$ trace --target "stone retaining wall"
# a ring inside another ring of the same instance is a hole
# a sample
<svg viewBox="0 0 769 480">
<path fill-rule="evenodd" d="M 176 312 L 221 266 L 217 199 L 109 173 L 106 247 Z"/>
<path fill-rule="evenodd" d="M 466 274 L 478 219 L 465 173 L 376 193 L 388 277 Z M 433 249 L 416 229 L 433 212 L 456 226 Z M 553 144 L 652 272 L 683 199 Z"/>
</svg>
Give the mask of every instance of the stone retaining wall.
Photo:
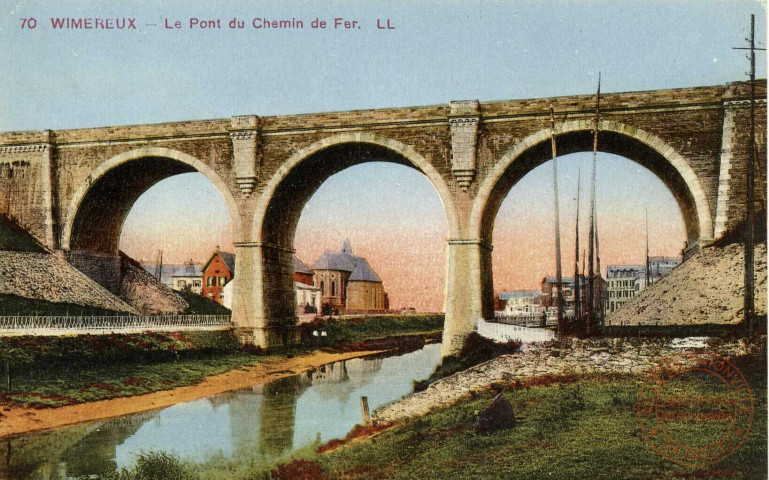
<svg viewBox="0 0 769 480">
<path fill-rule="evenodd" d="M 654 340 L 622 339 L 581 340 L 571 339 L 563 345 L 555 344 L 526 345 L 522 353 L 502 356 L 440 380 L 429 386 L 425 391 L 409 395 L 399 402 L 385 406 L 375 411 L 373 417 L 378 422 L 392 422 L 423 415 L 435 408 L 453 404 L 471 391 L 488 387 L 490 383 L 550 375 L 589 374 L 643 374 L 649 371 L 665 357 L 686 351 L 707 350 L 728 358 L 746 354 L 760 347 L 739 340 L 725 341 L 696 337 L 698 338 Z M 767 342 L 764 336 L 761 344 Z"/>
</svg>

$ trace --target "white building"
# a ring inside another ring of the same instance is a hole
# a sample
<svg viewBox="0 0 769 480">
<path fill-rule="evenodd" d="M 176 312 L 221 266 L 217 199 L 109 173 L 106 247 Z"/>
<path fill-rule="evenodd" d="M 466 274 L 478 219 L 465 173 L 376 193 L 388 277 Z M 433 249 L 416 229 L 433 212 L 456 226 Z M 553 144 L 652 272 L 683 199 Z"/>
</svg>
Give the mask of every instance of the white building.
<svg viewBox="0 0 769 480">
<path fill-rule="evenodd" d="M 610 314 L 621 308 L 628 301 L 633 298 L 646 288 L 647 284 L 646 267 L 642 265 L 609 265 L 607 269 L 607 295 L 604 303 L 605 313 Z M 671 257 L 658 256 L 649 258 L 649 282 L 653 283 L 668 274 L 672 269 L 681 264 L 681 257 Z"/>
<path fill-rule="evenodd" d="M 298 282 L 295 282 L 296 305 L 298 314 L 309 313 L 319 313 L 321 309 L 322 288 Z M 306 312 L 308 306 L 315 310 L 314 312 L 310 311 Z"/>
<path fill-rule="evenodd" d="M 320 312 L 322 291 L 320 288 L 294 281 L 296 298 L 296 309 L 298 314 L 305 314 L 305 306 L 309 305 L 315 308 L 315 312 Z M 221 291 L 221 304 L 228 309 L 232 309 L 232 301 L 235 285 L 237 279 L 232 279 L 224 285 Z"/>
<path fill-rule="evenodd" d="M 180 267 L 173 267 L 173 273 L 171 277 L 171 288 L 178 291 L 189 289 L 194 293 L 199 295 L 202 294 L 203 277 L 200 265 L 197 265 L 191 260 Z"/>
<path fill-rule="evenodd" d="M 496 315 L 497 319 L 505 323 L 531 326 L 541 324 L 544 310 L 541 304 L 541 292 L 536 290 L 516 290 L 518 291 L 500 292 L 499 296 L 499 300 L 505 302 L 505 308 Z"/>
</svg>

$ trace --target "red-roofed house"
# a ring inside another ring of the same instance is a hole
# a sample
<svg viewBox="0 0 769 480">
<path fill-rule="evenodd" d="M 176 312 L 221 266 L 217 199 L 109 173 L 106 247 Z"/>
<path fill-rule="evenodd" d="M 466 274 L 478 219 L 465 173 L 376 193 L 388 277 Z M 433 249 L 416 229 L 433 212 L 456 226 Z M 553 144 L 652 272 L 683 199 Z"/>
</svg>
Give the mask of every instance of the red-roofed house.
<svg viewBox="0 0 769 480">
<path fill-rule="evenodd" d="M 218 246 L 216 251 L 205 263 L 202 269 L 203 279 L 202 295 L 215 301 L 222 304 L 222 288 L 234 277 L 235 269 L 235 255 L 227 252 L 221 252 Z"/>
</svg>

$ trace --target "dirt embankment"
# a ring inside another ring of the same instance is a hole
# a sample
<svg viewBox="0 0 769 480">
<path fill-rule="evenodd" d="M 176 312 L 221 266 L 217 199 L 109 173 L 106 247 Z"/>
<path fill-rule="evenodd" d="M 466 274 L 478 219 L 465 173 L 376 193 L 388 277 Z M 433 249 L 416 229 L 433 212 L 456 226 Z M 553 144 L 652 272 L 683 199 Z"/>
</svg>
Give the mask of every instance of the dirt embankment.
<svg viewBox="0 0 769 480">
<path fill-rule="evenodd" d="M 29 252 L 0 250 L 0 293 L 50 302 L 80 305 L 121 312 L 138 313 L 136 310 L 58 256 L 47 252 Z"/>
<path fill-rule="evenodd" d="M 5 407 L 0 418 L 0 438 L 11 435 L 55 428 L 82 422 L 92 421 L 162 408 L 178 403 L 194 400 L 229 391 L 248 387 L 292 375 L 299 374 L 317 367 L 333 362 L 380 353 L 376 351 L 365 351 L 341 353 L 330 353 L 317 351 L 311 354 L 292 358 L 278 357 L 267 358 L 258 363 L 222 374 L 208 377 L 199 384 L 137 396 L 119 398 L 50 409 L 28 409 L 17 407 Z"/>
<path fill-rule="evenodd" d="M 137 262 L 121 251 L 120 255 L 121 267 L 121 279 L 119 296 L 122 300 L 131 305 L 143 314 L 176 314 L 186 311 L 190 305 L 170 288 L 160 282 L 148 272 Z"/>
<path fill-rule="evenodd" d="M 690 259 L 674 269 L 666 276 L 651 285 L 617 312 L 607 317 L 607 325 L 681 325 L 708 324 L 734 324 L 742 319 L 744 288 L 744 244 L 735 243 L 724 247 L 712 247 L 704 248 Z M 755 264 L 756 286 L 755 309 L 758 315 L 767 315 L 767 256 L 766 243 L 755 245 Z"/>
</svg>

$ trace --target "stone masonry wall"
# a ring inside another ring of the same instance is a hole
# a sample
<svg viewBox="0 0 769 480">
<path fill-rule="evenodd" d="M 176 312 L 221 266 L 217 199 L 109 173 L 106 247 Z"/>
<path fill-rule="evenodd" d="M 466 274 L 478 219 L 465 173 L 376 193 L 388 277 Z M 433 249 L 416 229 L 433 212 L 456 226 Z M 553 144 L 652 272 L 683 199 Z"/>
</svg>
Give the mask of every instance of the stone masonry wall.
<svg viewBox="0 0 769 480">
<path fill-rule="evenodd" d="M 642 375 L 650 371 L 664 358 L 684 351 L 707 350 L 727 358 L 746 354 L 755 347 L 740 341 L 723 342 L 718 340 L 712 340 L 713 345 L 709 347 L 700 340 L 680 339 L 654 341 L 653 340 L 616 339 L 582 340 L 572 339 L 563 345 L 553 344 L 527 345 L 522 353 L 502 356 L 435 382 L 424 391 L 410 395 L 401 401 L 385 406 L 374 413 L 374 419 L 379 422 L 392 422 L 426 414 L 432 409 L 453 404 L 474 390 L 487 388 L 491 383 L 551 375 L 555 376 L 573 374 L 633 374 Z"/>
</svg>

